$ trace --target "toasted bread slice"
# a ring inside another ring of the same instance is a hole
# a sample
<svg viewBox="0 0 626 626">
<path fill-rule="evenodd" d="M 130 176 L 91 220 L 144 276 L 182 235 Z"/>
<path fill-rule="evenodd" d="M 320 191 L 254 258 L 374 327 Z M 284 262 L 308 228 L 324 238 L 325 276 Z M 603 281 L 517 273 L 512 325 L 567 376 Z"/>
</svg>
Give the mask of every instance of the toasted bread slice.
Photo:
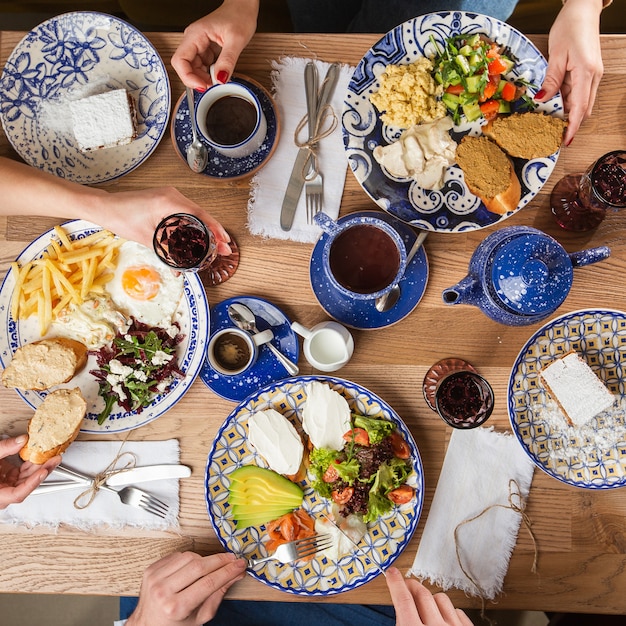
<svg viewBox="0 0 626 626">
<path fill-rule="evenodd" d="M 28 431 L 29 438 L 27 443 L 20 451 L 20 457 L 25 461 L 29 461 L 36 464 L 42 464 L 51 458 L 64 452 L 78 434 L 84 417 L 86 413 L 87 404 L 79 388 L 70 389 L 59 389 L 48 394 L 29 422 Z"/>
<path fill-rule="evenodd" d="M 497 117 L 486 124 L 482 130 L 483 134 L 493 140 L 510 156 L 525 159 L 532 159 L 548 157 L 560 148 L 567 122 L 561 118 L 536 112 L 525 112 Z"/>
<path fill-rule="evenodd" d="M 463 171 L 466 184 L 469 190 L 483 201 L 486 208 L 491 212 L 503 215 L 516 209 L 521 197 L 521 187 L 512 163 L 505 153 L 493 142 L 485 136 L 473 137 L 468 135 L 463 138 L 457 148 L 456 161 Z"/>
<path fill-rule="evenodd" d="M 2 374 L 2 382 L 6 387 L 27 390 L 45 390 L 62 383 L 68 382 L 87 362 L 87 347 L 80 342 L 68 338 L 59 337 L 55 338 L 44 339 L 24 345 L 15 352 L 12 360 Z"/>
</svg>

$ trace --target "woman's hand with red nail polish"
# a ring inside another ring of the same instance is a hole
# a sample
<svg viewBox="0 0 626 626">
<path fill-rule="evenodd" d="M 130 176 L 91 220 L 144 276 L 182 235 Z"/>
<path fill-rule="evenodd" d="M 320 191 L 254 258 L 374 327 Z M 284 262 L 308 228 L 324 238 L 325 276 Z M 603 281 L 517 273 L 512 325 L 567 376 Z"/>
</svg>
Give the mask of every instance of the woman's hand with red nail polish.
<svg viewBox="0 0 626 626">
<path fill-rule="evenodd" d="M 186 28 L 181 42 L 171 59 L 172 65 L 185 85 L 197 89 L 205 89 L 212 84 L 209 68 L 214 64 L 214 74 L 217 82 L 224 83 L 232 76 L 239 56 L 254 34 L 256 29 L 259 6 L 259 0 L 224 0 L 223 4 L 216 10 L 190 25 Z"/>
</svg>

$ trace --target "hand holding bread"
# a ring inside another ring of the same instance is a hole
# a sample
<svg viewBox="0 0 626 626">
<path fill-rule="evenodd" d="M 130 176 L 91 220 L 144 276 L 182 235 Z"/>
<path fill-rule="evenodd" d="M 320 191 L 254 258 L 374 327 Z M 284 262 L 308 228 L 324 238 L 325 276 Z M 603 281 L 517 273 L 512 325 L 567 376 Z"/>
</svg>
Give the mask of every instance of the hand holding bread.
<svg viewBox="0 0 626 626">
<path fill-rule="evenodd" d="M 17 465 L 7 458 L 14 455 L 26 444 L 28 438 L 25 434 L 14 438 L 0 439 L 0 509 L 5 509 L 8 505 L 22 502 L 48 475 L 60 463 L 60 457 L 56 456 L 51 458 L 41 466 L 28 462 Z"/>
</svg>

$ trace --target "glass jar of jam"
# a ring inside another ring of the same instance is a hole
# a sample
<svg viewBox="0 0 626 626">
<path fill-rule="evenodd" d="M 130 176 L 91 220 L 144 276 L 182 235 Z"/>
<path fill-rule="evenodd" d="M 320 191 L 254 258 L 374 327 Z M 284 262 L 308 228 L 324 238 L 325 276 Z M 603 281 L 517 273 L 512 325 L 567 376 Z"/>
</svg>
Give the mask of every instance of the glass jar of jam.
<svg viewBox="0 0 626 626">
<path fill-rule="evenodd" d="M 567 175 L 556 184 L 551 194 L 551 209 L 556 221 L 563 229 L 573 231 L 587 231 L 597 227 L 605 219 L 607 209 L 617 210 L 626 207 L 626 151 L 616 150 L 603 155 L 582 174 Z"/>
</svg>

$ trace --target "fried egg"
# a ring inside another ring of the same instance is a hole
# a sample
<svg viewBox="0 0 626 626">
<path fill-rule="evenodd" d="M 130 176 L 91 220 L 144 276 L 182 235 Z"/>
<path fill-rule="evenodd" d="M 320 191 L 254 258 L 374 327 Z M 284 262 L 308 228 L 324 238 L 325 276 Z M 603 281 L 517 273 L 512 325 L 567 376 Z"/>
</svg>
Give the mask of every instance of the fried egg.
<svg viewBox="0 0 626 626">
<path fill-rule="evenodd" d="M 171 324 L 172 318 L 179 305 L 183 292 L 183 275 L 175 273 L 161 262 L 153 252 L 139 243 L 127 241 L 119 249 L 118 262 L 112 280 L 107 283 L 106 288 L 112 300 L 121 312 L 151 326 L 167 327 Z"/>
</svg>

